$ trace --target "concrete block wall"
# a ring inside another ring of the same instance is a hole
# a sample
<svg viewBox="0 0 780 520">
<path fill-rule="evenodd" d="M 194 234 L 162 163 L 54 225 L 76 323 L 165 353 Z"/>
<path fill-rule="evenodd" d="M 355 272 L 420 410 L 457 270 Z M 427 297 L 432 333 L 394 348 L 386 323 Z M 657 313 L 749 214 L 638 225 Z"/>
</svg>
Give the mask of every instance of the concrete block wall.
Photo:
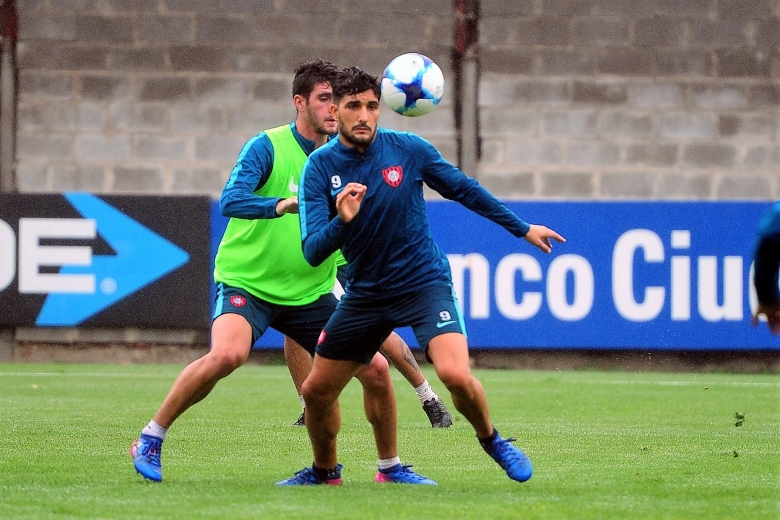
<svg viewBox="0 0 780 520">
<path fill-rule="evenodd" d="M 480 29 L 481 75 L 480 91 L 482 154 L 478 175 L 481 182 L 496 192 L 512 198 L 590 199 L 774 199 L 780 196 L 780 1 L 769 0 L 482 0 Z"/>
<path fill-rule="evenodd" d="M 364 1 L 357 12 L 349 1 L 257 0 L 17 0 L 21 32 L 17 47 L 19 94 L 17 138 L 17 188 L 23 192 L 51 192 L 83 190 L 99 193 L 207 194 L 218 197 L 244 143 L 261 130 L 290 122 L 295 117 L 291 92 L 292 72 L 301 61 L 321 57 L 343 65 L 358 65 L 378 75 L 394 56 L 414 49 L 433 57 L 448 74 L 453 25 L 451 0 L 403 1 Z M 450 103 L 444 101 L 435 114 L 414 123 L 387 110 L 382 121 L 389 127 L 413 129 L 431 140 L 454 162 L 457 154 Z"/>
<path fill-rule="evenodd" d="M 500 198 L 551 199 L 774 199 L 780 197 L 780 0 L 480 0 L 479 49 L 479 104 L 481 157 L 474 175 Z M 303 60 L 321 56 L 342 65 L 357 64 L 378 75 L 390 58 L 414 50 L 431 56 L 452 79 L 450 62 L 456 22 L 452 0 L 366 0 L 357 3 L 344 0 L 16 0 L 20 17 L 17 164 L 18 190 L 25 192 L 84 190 L 103 193 L 219 194 L 243 143 L 260 130 L 287 122 L 293 118 L 290 89 L 293 68 Z M 449 160 L 456 161 L 457 147 L 450 88 L 443 104 L 428 116 L 409 120 L 383 110 L 383 125 L 418 132 L 438 146 Z"/>
</svg>

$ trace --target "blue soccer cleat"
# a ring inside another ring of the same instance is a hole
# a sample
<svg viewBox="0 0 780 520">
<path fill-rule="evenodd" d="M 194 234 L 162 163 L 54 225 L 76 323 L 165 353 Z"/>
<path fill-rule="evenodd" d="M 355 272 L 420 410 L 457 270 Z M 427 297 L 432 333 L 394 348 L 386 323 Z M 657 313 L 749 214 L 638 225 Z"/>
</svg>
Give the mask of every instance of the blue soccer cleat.
<svg viewBox="0 0 780 520">
<path fill-rule="evenodd" d="M 133 458 L 136 471 L 145 478 L 152 481 L 158 482 L 162 481 L 161 455 L 162 439 L 150 435 L 142 434 L 133 442 L 130 448 L 130 454 Z"/>
<path fill-rule="evenodd" d="M 280 486 L 320 485 L 329 485 L 334 486 L 342 484 L 341 473 L 342 465 L 338 464 L 335 470 L 330 471 L 328 477 L 324 479 L 315 474 L 312 468 L 305 468 L 295 473 L 295 475 L 287 479 L 275 483 Z"/>
<path fill-rule="evenodd" d="M 511 479 L 520 482 L 524 482 L 530 479 L 533 473 L 530 459 L 519 449 L 511 443 L 517 439 L 513 438 L 503 439 L 495 429 L 496 435 L 492 443 L 481 443 L 484 450 L 495 460 Z"/>
<path fill-rule="evenodd" d="M 375 482 L 384 483 L 412 484 L 417 485 L 437 485 L 437 482 L 427 478 L 411 470 L 412 465 L 402 465 L 400 463 L 387 469 L 378 471 L 375 477 Z"/>
</svg>

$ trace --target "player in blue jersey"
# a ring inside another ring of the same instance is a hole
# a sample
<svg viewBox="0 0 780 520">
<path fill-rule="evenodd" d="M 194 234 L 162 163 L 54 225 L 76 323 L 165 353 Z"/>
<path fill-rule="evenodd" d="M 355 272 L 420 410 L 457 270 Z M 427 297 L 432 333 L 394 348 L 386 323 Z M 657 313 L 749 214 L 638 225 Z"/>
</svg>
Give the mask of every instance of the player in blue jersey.
<svg viewBox="0 0 780 520">
<path fill-rule="evenodd" d="M 759 316 L 765 316 L 770 330 L 774 334 L 780 334 L 780 291 L 778 287 L 778 279 L 780 267 L 780 202 L 775 202 L 765 213 L 759 225 L 756 248 L 754 254 L 754 284 L 758 302 L 758 306 L 752 320 L 753 326 L 758 326 Z"/>
<path fill-rule="evenodd" d="M 322 60 L 312 60 L 296 68 L 292 92 L 297 115 L 294 122 L 261 132 L 244 146 L 220 199 L 220 207 L 224 215 L 231 217 L 220 243 L 216 259 L 214 276 L 217 283 L 217 296 L 211 330 L 211 348 L 206 354 L 189 364 L 178 377 L 158 410 L 130 448 L 135 468 L 146 480 L 162 481 L 161 450 L 168 430 L 180 415 L 207 396 L 219 381 L 230 374 L 245 362 L 254 343 L 270 326 L 292 338 L 312 355 L 322 327 L 333 312 L 337 300 L 332 293 L 337 269 L 335 256 L 315 269 L 302 256 L 299 233 L 297 187 L 302 167 L 311 151 L 325 143 L 336 128 L 336 119 L 331 115 L 332 95 L 331 82 L 338 67 Z M 378 478 L 385 482 L 420 484 L 436 484 L 400 463 L 397 447 L 397 414 L 395 398 L 387 360 L 378 353 L 357 376 L 363 387 L 365 414 L 372 425 L 378 456 Z M 313 468 L 279 484 L 341 484 L 339 468 L 323 471 Z"/>
<path fill-rule="evenodd" d="M 411 326 L 439 376 L 451 393 L 456 409 L 471 423 L 484 450 L 516 481 L 524 482 L 532 476 L 532 465 L 526 455 L 511 443 L 516 439 L 502 438 L 492 424 L 484 388 L 470 371 L 468 347 L 460 308 L 454 296 L 449 265 L 445 253 L 434 243 L 427 220 L 423 184 L 498 224 L 549 254 L 552 239 L 563 242 L 563 237 L 547 227 L 525 223 L 475 181 L 447 162 L 433 146 L 415 134 L 378 128 L 380 89 L 376 78 L 353 66 L 344 70 L 334 84 L 334 117 L 338 118 L 339 136 L 310 155 L 300 181 L 299 206 L 302 242 L 305 258 L 315 267 L 340 248 L 348 263 L 349 283 L 339 304 L 321 334 L 311 372 L 302 386 L 307 408 L 307 424 L 316 467 L 334 468 L 338 466 L 336 446 L 340 420 L 337 398 L 352 376 L 368 362 L 391 331 L 398 326 Z"/>
</svg>

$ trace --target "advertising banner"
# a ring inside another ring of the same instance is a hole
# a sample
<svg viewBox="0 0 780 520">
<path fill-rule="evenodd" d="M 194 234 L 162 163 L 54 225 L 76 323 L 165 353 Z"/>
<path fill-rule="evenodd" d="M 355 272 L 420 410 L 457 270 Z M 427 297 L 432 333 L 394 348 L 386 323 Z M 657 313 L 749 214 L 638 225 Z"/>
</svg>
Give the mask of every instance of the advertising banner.
<svg viewBox="0 0 780 520">
<path fill-rule="evenodd" d="M 450 201 L 428 202 L 430 228 L 451 264 L 454 288 L 463 310 L 471 348 L 780 350 L 780 339 L 769 334 L 766 326 L 750 327 L 755 298 L 751 282 L 751 265 L 757 224 L 768 203 L 751 202 L 509 202 L 510 208 L 527 221 L 548 225 L 566 237 L 566 244 L 556 244 L 548 256 L 493 223 Z M 213 300 L 213 258 L 227 221 L 219 212 L 217 202 L 204 197 L 103 196 L 81 193 L 61 194 L 0 194 L 0 326 L 208 328 Z M 258 343 L 258 347 L 280 347 L 283 338 L 271 330 Z M 399 330 L 413 347 L 417 342 L 408 329 Z"/>
<path fill-rule="evenodd" d="M 428 212 L 433 235 L 447 255 L 452 269 L 454 287 L 463 311 L 471 348 L 616 349 L 671 350 L 779 350 L 780 340 L 769 333 L 766 326 L 754 328 L 749 325 L 756 299 L 751 284 L 751 265 L 757 224 L 768 203 L 746 202 L 511 202 L 507 205 L 524 220 L 549 226 L 567 238 L 566 244 L 555 244 L 549 256 L 488 220 L 451 201 L 429 201 Z M 225 221 L 214 208 L 212 246 L 216 248 Z M 281 336 L 272 331 L 258 341 L 258 347 L 281 346 Z M 408 329 L 399 330 L 410 345 L 418 345 Z"/>
<path fill-rule="evenodd" d="M 87 327 L 209 328 L 209 243 L 206 237 L 210 222 L 210 199 L 206 197 L 103 196 L 85 193 L 59 194 L 0 194 L 0 326 Z"/>
<path fill-rule="evenodd" d="M 582 202 L 508 203 L 510 208 L 527 221 L 547 225 L 566 237 L 566 244 L 554 244 L 552 255 L 545 255 L 522 240 L 518 240 L 498 226 L 451 202 L 433 202 L 428 204 L 432 231 L 451 262 L 454 285 L 465 315 L 470 342 L 473 347 L 537 348 L 670 349 L 721 350 L 780 349 L 780 339 L 769 334 L 767 327 L 751 328 L 750 321 L 755 302 L 750 273 L 757 224 L 768 203 L 728 202 Z"/>
</svg>

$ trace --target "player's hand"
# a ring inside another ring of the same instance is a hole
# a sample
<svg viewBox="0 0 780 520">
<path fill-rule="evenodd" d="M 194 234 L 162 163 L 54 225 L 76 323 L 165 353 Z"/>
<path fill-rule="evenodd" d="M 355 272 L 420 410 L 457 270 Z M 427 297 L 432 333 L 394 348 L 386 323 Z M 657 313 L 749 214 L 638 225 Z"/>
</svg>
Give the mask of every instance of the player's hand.
<svg viewBox="0 0 780 520">
<path fill-rule="evenodd" d="M 340 193 L 336 197 L 336 206 L 339 216 L 344 222 L 348 223 L 352 221 L 360 210 L 360 205 L 367 190 L 367 186 L 357 183 L 348 183 Z"/>
<path fill-rule="evenodd" d="M 755 328 L 759 323 L 759 317 L 762 315 L 766 316 L 767 322 L 771 333 L 776 335 L 780 334 L 780 304 L 773 305 L 759 304 L 758 307 L 751 321 L 752 324 Z"/>
<path fill-rule="evenodd" d="M 276 205 L 276 212 L 279 217 L 285 214 L 290 213 L 297 214 L 299 211 L 298 199 L 297 196 L 279 200 Z"/>
<path fill-rule="evenodd" d="M 555 239 L 557 242 L 562 243 L 566 242 L 565 238 L 560 235 L 556 232 L 544 226 L 531 224 L 530 228 L 525 237 L 526 240 L 546 253 L 550 253 L 552 249 L 552 244 L 551 239 Z"/>
</svg>

